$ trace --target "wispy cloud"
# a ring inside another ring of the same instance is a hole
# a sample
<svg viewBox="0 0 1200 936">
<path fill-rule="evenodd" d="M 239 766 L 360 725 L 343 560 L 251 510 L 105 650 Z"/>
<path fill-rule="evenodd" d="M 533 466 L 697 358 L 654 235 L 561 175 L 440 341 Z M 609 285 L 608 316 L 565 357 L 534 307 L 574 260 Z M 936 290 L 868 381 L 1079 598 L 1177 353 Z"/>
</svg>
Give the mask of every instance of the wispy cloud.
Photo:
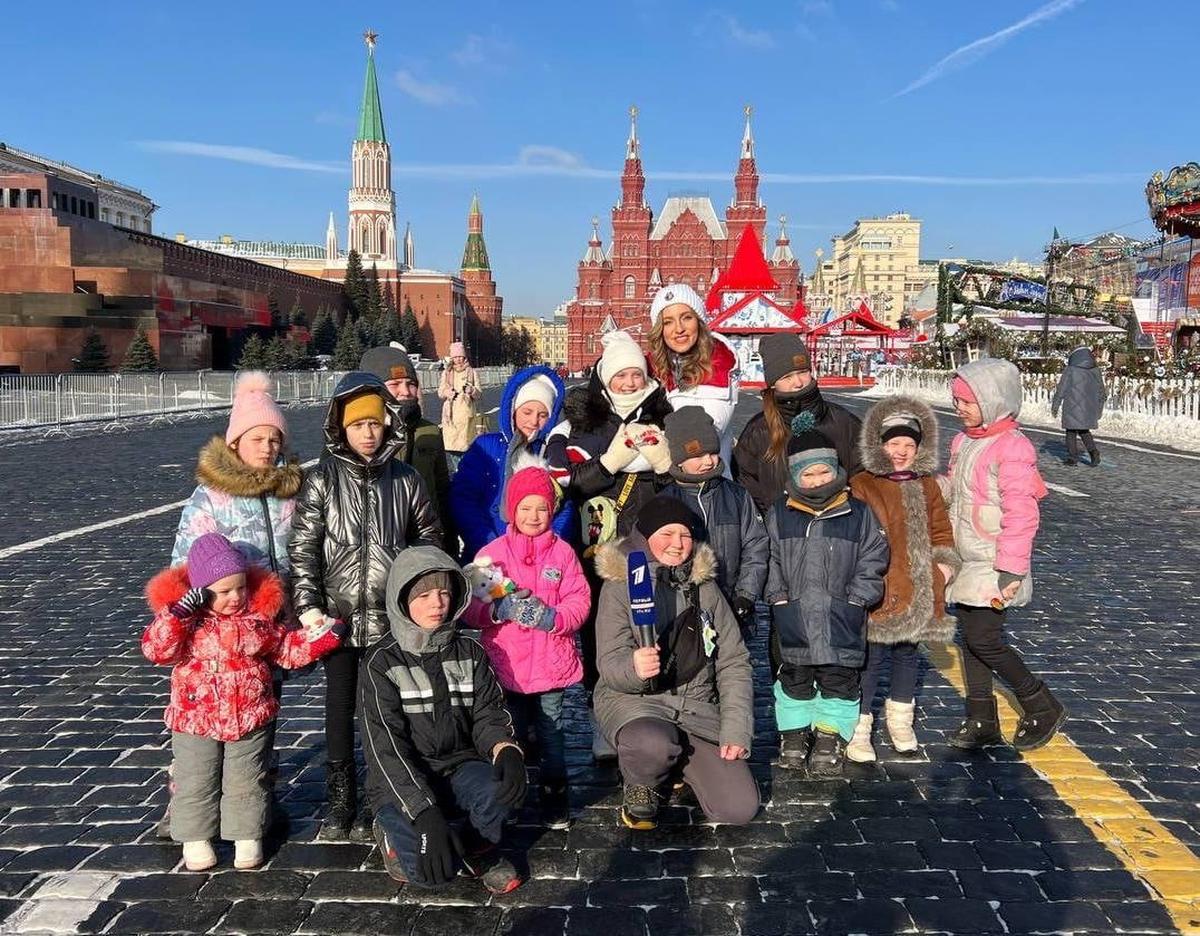
<svg viewBox="0 0 1200 936">
<path fill-rule="evenodd" d="M 776 47 L 776 40 L 769 31 L 746 26 L 731 13 L 713 10 L 704 17 L 696 27 L 695 31 L 697 35 L 718 35 L 741 47 L 756 49 L 767 49 Z"/>
<path fill-rule="evenodd" d="M 149 140 L 136 144 L 144 150 L 175 155 L 192 156 L 229 161 L 276 169 L 344 174 L 348 171 L 345 162 L 323 162 L 310 160 L 255 147 L 205 143 L 190 141 Z"/>
<path fill-rule="evenodd" d="M 461 67 L 477 67 L 481 66 L 497 68 L 503 67 L 515 50 L 514 45 L 509 41 L 497 35 L 468 34 L 461 46 L 449 55 Z"/>
<path fill-rule="evenodd" d="M 901 9 L 898 0 L 880 0 L 880 8 L 887 12 L 897 12 Z"/>
<path fill-rule="evenodd" d="M 834 12 L 834 7 L 831 0 L 806 0 L 801 5 L 801 11 L 804 16 L 832 16 Z"/>
<path fill-rule="evenodd" d="M 601 180 L 614 180 L 620 178 L 620 170 L 589 166 L 578 154 L 551 145 L 531 144 L 522 147 L 512 162 L 490 163 L 393 163 L 393 176 L 432 179 L 473 179 L 535 177 L 566 177 Z M 1123 185 L 1142 179 L 1142 173 L 1092 173 L 1069 175 L 961 176 L 934 174 L 874 173 L 763 173 L 761 178 L 764 183 L 784 185 L 858 184 L 902 184 L 957 187 L 995 187 L 1093 185 Z M 259 148 L 185 141 L 142 141 L 137 145 L 146 150 L 176 155 L 194 156 L 257 165 L 269 168 L 346 174 L 348 168 L 342 163 L 319 162 Z M 730 171 L 679 171 L 665 170 L 647 173 L 654 181 L 730 183 Z"/>
<path fill-rule="evenodd" d="M 469 98 L 453 86 L 433 81 L 423 81 L 408 69 L 399 69 L 393 77 L 398 88 L 404 93 L 422 103 L 436 107 L 465 103 L 469 102 Z"/>
<path fill-rule="evenodd" d="M 894 94 L 892 98 L 903 96 L 967 66 L 992 53 L 1010 39 L 1027 29 L 1058 16 L 1083 2 L 1083 0 L 1051 0 L 1018 22 L 960 47 L 941 59 L 910 84 Z"/>
</svg>

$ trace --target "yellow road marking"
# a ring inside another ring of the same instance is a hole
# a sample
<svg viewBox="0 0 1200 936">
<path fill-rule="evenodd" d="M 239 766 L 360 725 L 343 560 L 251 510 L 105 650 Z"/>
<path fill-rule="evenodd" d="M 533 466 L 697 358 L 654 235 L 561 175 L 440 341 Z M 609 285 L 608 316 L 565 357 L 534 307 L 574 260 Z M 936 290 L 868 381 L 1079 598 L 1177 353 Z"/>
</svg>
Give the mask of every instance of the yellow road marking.
<svg viewBox="0 0 1200 936">
<path fill-rule="evenodd" d="M 1022 758 L 1053 786 L 1060 799 L 1071 807 L 1101 843 L 1107 847 L 1135 877 L 1142 881 L 1168 912 L 1181 933 L 1200 934 L 1200 859 L 1070 740 L 1060 733 L 1041 749 L 1023 753 Z M 966 695 L 960 654 L 946 646 L 929 647 L 930 660 L 960 694 Z M 997 696 L 1004 735 L 1011 738 L 1019 715 L 1003 695 Z"/>
</svg>

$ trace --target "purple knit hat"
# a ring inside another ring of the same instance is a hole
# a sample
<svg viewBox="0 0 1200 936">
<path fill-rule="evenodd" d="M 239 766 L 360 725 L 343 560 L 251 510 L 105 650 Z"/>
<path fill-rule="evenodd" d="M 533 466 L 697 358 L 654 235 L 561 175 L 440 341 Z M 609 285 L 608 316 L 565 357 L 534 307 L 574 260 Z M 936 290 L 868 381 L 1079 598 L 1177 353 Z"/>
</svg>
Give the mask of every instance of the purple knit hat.
<svg viewBox="0 0 1200 936">
<path fill-rule="evenodd" d="M 188 551 L 187 564 L 189 583 L 194 588 L 205 588 L 217 581 L 228 576 L 247 572 L 247 563 L 245 557 L 226 537 L 213 531 L 197 538 Z"/>
</svg>

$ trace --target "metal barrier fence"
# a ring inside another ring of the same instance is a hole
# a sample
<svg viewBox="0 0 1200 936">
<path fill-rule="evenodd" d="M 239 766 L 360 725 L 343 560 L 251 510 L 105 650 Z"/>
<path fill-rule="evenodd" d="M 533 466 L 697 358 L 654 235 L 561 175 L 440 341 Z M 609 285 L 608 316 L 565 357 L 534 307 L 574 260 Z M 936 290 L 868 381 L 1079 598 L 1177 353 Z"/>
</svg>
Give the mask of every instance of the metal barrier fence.
<svg viewBox="0 0 1200 936">
<path fill-rule="evenodd" d="M 1127 377 L 1109 374 L 1104 377 L 1107 394 L 1105 406 L 1106 412 L 1200 420 L 1200 381 L 1183 378 L 1164 379 Z M 954 372 L 949 370 L 920 369 L 886 366 L 876 370 L 876 386 L 899 393 L 920 391 L 944 393 L 948 405 L 950 399 L 949 383 Z M 1049 405 L 1059 379 L 1059 374 L 1022 374 L 1023 402 Z"/>
<path fill-rule="evenodd" d="M 129 418 L 194 413 L 231 406 L 235 372 L 201 371 L 197 372 L 146 373 L 0 375 L 0 430 L 33 427 L 51 427 L 90 422 L 111 422 Z M 282 404 L 327 401 L 344 372 L 324 371 L 272 372 L 275 399 Z M 481 388 L 503 385 L 513 372 L 512 367 L 475 367 Z M 422 391 L 435 391 L 441 372 L 424 368 L 418 370 Z"/>
</svg>

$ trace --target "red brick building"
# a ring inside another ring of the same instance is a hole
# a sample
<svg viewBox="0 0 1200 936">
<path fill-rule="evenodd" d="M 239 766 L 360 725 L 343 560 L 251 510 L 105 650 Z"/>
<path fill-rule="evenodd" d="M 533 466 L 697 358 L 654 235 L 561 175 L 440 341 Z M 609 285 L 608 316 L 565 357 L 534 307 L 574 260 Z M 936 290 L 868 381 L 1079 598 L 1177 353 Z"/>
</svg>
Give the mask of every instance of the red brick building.
<svg viewBox="0 0 1200 936">
<path fill-rule="evenodd" d="M 600 333 L 609 328 L 626 328 L 645 339 L 649 329 L 648 312 L 651 296 L 663 285 L 685 281 L 703 296 L 732 261 L 738 236 L 748 224 L 761 244 L 765 234 L 767 210 L 759 198 L 754 142 L 747 108 L 739 161 L 733 180 L 734 195 L 721 219 L 706 195 L 674 195 L 668 198 L 656 220 L 645 199 L 645 183 L 634 107 L 621 182 L 621 200 L 612 210 L 612 242 L 606 250 L 599 233 L 599 221 L 594 218 L 592 236 L 578 268 L 576 295 L 568 305 L 568 368 L 576 372 L 593 363 L 600 353 Z M 768 266 L 777 285 L 773 298 L 782 305 L 792 305 L 801 295 L 801 270 L 790 249 L 781 218 L 781 228 Z"/>
</svg>

